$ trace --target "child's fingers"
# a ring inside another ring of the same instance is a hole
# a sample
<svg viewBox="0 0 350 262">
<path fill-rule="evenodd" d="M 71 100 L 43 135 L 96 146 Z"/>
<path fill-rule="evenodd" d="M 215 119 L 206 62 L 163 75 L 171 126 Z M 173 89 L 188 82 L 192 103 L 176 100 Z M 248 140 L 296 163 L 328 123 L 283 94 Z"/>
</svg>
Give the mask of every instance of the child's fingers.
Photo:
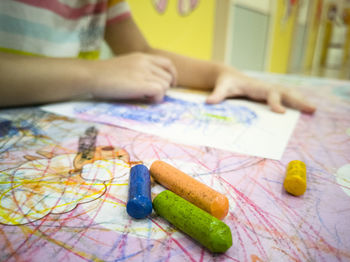
<svg viewBox="0 0 350 262">
<path fill-rule="evenodd" d="M 165 92 L 166 90 L 170 88 L 170 83 L 166 80 L 165 79 L 153 74 L 148 76 L 146 81 L 153 85 L 155 84 L 157 87 L 159 84 L 162 90 L 161 91 Z"/>
<path fill-rule="evenodd" d="M 221 102 L 225 99 L 227 95 L 227 91 L 225 86 L 221 85 L 216 85 L 212 93 L 207 97 L 206 102 L 206 103 L 211 104 L 216 104 Z"/>
<path fill-rule="evenodd" d="M 164 98 L 164 93 L 162 92 L 158 92 L 160 93 L 157 93 L 152 96 L 151 97 L 151 102 L 158 103 L 162 102 Z"/>
<path fill-rule="evenodd" d="M 227 74 L 224 74 L 218 78 L 213 91 L 207 98 L 206 103 L 210 104 L 214 104 L 222 102 L 225 98 L 230 97 L 232 97 L 244 95 L 243 91 L 232 81 L 232 76 L 231 76 Z"/>
<path fill-rule="evenodd" d="M 281 94 L 277 91 L 273 89 L 268 93 L 267 98 L 267 102 L 273 112 L 280 113 L 285 113 L 285 109 L 286 110 L 283 106 L 281 102 Z"/>
<path fill-rule="evenodd" d="M 146 84 L 145 85 L 145 89 L 146 91 L 144 95 L 144 98 L 147 98 L 150 102 L 154 102 L 157 103 L 162 102 L 165 94 L 165 90 L 161 83 L 155 81 L 151 81 Z"/>
<path fill-rule="evenodd" d="M 170 59 L 163 57 L 153 55 L 155 56 L 151 56 L 151 61 L 157 66 L 162 68 L 171 74 L 172 78 L 171 84 L 174 85 L 178 84 L 177 83 L 177 71 L 174 65 Z"/>
<path fill-rule="evenodd" d="M 152 75 L 161 79 L 166 82 L 169 87 L 172 84 L 173 78 L 171 74 L 167 71 L 160 67 L 153 65 L 152 64 L 150 69 L 152 73 Z"/>
<path fill-rule="evenodd" d="M 283 102 L 287 105 L 291 107 L 303 111 L 301 112 L 312 114 L 316 109 L 315 107 L 304 98 L 302 96 L 295 92 L 285 92 L 283 95 Z"/>
</svg>

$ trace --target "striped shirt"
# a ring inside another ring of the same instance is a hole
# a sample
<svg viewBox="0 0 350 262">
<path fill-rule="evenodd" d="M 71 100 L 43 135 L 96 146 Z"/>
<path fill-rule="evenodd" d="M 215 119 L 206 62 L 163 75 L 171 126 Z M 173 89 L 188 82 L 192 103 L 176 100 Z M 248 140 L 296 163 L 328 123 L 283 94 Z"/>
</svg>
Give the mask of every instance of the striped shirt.
<svg viewBox="0 0 350 262">
<path fill-rule="evenodd" d="M 127 3 L 121 0 L 0 0 L 0 51 L 31 55 L 35 55 L 53 57 L 67 57 L 98 58 L 100 49 L 104 37 L 105 25 L 115 23 L 131 15 Z"/>
</svg>

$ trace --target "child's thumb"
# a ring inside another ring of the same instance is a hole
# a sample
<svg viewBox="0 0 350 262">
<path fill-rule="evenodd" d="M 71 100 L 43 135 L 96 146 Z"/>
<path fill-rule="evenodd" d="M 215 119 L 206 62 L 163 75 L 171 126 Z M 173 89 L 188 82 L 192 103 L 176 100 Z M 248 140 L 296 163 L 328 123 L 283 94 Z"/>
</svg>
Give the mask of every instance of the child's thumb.
<svg viewBox="0 0 350 262">
<path fill-rule="evenodd" d="M 227 94 L 226 93 L 226 88 L 221 84 L 217 84 L 211 94 L 207 97 L 206 102 L 206 103 L 211 104 L 216 104 L 221 102 L 225 99 Z"/>
</svg>

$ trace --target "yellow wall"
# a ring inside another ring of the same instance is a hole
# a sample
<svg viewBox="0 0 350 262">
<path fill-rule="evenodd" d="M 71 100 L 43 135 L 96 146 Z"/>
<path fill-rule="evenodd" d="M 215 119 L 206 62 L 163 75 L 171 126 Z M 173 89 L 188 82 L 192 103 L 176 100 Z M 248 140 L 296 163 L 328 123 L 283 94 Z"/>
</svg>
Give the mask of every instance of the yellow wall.
<svg viewBox="0 0 350 262">
<path fill-rule="evenodd" d="M 331 40 L 333 28 L 333 23 L 330 19 L 326 18 L 324 24 L 324 35 L 322 41 L 323 41 L 322 46 L 321 54 L 320 65 L 321 67 L 325 67 L 326 64 L 328 47 Z M 329 13 L 329 8 L 331 8 L 332 4 L 330 4 L 326 6 L 326 10 L 325 12 Z"/>
<path fill-rule="evenodd" d="M 213 34 L 214 26 L 215 0 L 200 0 L 198 6 L 190 13 L 184 16 L 180 15 L 177 8 L 178 1 L 174 0 L 168 0 L 168 5 L 163 14 L 160 14 L 152 4 L 157 0 L 127 0 L 130 6 L 134 19 L 149 42 L 153 47 L 160 48 L 196 58 L 208 60 L 211 59 L 212 53 Z"/>
<path fill-rule="evenodd" d="M 350 8 L 346 8 L 344 11 L 345 14 L 347 14 L 346 17 L 345 22 L 347 25 L 347 31 L 346 40 L 344 46 L 344 52 L 343 61 L 343 65 L 346 66 L 346 64 L 349 60 L 350 54 Z"/>
<path fill-rule="evenodd" d="M 310 29 L 308 33 L 307 46 L 305 58 L 304 63 L 304 69 L 306 73 L 310 73 L 312 68 L 313 59 L 315 51 L 317 38 L 319 29 L 319 26 L 321 22 L 320 7 L 321 6 L 323 1 L 321 0 L 318 0 L 311 2 L 312 6 L 311 5 L 312 10 L 311 15 L 311 20 Z"/>
<path fill-rule="evenodd" d="M 277 73 L 287 73 L 288 69 L 290 53 L 293 41 L 292 40 L 294 30 L 294 26 L 296 21 L 297 15 L 297 10 L 295 5 L 292 9 L 291 15 L 285 20 L 286 1 L 277 0 L 276 3 L 275 17 L 273 23 L 273 31 L 271 47 L 271 53 L 269 64 L 269 71 Z"/>
</svg>

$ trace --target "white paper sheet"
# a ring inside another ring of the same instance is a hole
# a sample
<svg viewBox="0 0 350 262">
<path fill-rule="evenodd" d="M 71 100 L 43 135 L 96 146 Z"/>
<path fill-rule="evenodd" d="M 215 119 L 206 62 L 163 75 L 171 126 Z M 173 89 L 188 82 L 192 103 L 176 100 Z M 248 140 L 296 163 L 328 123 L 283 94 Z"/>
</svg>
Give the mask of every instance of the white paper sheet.
<svg viewBox="0 0 350 262">
<path fill-rule="evenodd" d="M 229 100 L 217 105 L 205 105 L 205 96 L 201 94 L 195 94 L 173 90 L 167 93 L 164 102 L 157 104 L 140 104 L 87 102 L 71 102 L 49 105 L 42 107 L 43 110 L 67 116 L 74 117 L 96 122 L 111 124 L 159 136 L 177 142 L 185 144 L 207 146 L 244 154 L 279 160 L 283 153 L 299 117 L 300 113 L 289 108 L 285 114 L 272 113 L 266 105 L 239 99 Z"/>
</svg>

